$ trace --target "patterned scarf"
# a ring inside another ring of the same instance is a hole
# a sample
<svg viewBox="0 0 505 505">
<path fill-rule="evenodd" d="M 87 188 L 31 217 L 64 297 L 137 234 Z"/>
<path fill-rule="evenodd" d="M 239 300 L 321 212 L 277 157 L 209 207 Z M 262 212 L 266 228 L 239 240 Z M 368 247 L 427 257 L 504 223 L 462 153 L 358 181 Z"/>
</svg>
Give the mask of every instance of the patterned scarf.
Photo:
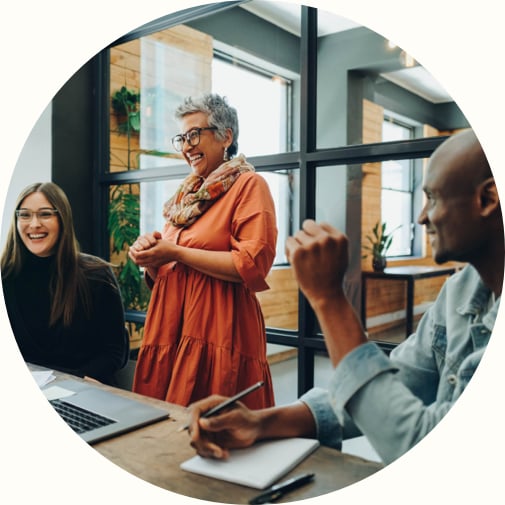
<svg viewBox="0 0 505 505">
<path fill-rule="evenodd" d="M 192 173 L 186 177 L 173 196 L 164 204 L 163 216 L 175 226 L 182 227 L 186 227 L 192 224 L 224 194 L 228 191 L 233 184 L 240 175 L 245 172 L 254 171 L 254 167 L 246 161 L 244 155 L 240 154 L 235 158 L 222 164 L 205 178 Z"/>
</svg>

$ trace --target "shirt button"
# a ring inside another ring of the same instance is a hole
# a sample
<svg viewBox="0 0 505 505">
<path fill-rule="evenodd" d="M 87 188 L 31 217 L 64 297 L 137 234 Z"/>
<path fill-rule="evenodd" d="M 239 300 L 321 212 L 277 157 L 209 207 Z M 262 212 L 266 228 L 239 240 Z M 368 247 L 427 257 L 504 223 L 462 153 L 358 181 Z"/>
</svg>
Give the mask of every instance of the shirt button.
<svg viewBox="0 0 505 505">
<path fill-rule="evenodd" d="M 457 383 L 457 376 L 454 374 L 450 374 L 449 376 L 448 374 L 447 380 L 449 384 L 454 385 Z"/>
</svg>

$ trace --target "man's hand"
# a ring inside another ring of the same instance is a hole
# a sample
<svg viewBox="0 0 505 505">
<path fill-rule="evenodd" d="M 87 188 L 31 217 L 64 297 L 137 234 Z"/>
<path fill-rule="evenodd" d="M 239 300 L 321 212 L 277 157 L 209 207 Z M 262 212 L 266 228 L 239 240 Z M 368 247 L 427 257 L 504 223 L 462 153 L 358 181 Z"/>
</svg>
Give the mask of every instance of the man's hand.
<svg viewBox="0 0 505 505">
<path fill-rule="evenodd" d="M 306 220 L 303 224 L 303 228 L 292 237 L 288 238 L 286 244 L 286 255 L 293 267 L 294 273 L 301 290 L 314 310 L 324 336 L 329 355 L 333 365 L 337 366 L 345 355 L 367 340 L 360 321 L 344 293 L 343 282 L 344 276 L 348 267 L 348 240 L 346 235 L 326 223 L 317 224 L 312 220 Z"/>
<path fill-rule="evenodd" d="M 229 454 L 228 449 L 244 448 L 253 444 L 258 438 L 260 434 L 260 414 L 256 411 L 250 410 L 240 402 L 236 402 L 230 409 L 218 415 L 207 418 L 200 417 L 208 410 L 224 401 L 226 398 L 218 395 L 214 395 L 188 406 L 190 410 L 189 430 L 191 446 L 195 448 L 198 454 L 203 457 L 209 457 L 219 459 L 226 459 Z"/>
<path fill-rule="evenodd" d="M 348 239 L 344 234 L 326 223 L 318 224 L 312 220 L 306 220 L 303 224 L 303 228 L 287 239 L 286 244 L 286 253 L 288 261 L 292 264 L 295 276 L 301 290 L 310 302 L 312 306 L 316 306 L 320 301 L 335 299 L 343 294 L 342 289 L 343 279 L 348 266 Z"/>
</svg>

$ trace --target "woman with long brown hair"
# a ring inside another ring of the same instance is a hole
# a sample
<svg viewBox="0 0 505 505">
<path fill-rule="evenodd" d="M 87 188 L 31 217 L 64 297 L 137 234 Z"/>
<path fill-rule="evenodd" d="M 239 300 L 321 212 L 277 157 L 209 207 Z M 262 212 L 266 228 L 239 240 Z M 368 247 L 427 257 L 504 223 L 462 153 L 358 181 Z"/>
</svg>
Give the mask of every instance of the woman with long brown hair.
<svg viewBox="0 0 505 505">
<path fill-rule="evenodd" d="M 7 310 L 15 338 L 25 361 L 82 376 L 87 376 L 106 383 L 113 383 L 114 372 L 124 365 L 128 356 L 128 342 L 125 326 L 123 306 L 117 282 L 108 263 L 98 257 L 81 253 L 74 230 L 70 203 L 61 188 L 52 182 L 30 184 L 22 191 L 17 200 L 1 261 L 1 274 Z"/>
</svg>

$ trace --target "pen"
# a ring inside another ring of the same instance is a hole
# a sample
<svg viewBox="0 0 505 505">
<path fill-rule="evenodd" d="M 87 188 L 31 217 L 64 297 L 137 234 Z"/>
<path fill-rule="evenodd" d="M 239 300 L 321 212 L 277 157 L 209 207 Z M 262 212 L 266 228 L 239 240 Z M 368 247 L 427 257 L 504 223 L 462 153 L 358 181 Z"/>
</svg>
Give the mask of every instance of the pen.
<svg viewBox="0 0 505 505">
<path fill-rule="evenodd" d="M 283 482 L 273 486 L 266 491 L 249 500 L 249 504 L 254 505 L 264 504 L 265 503 L 274 501 L 278 499 L 288 492 L 301 486 L 309 482 L 314 478 L 314 473 L 305 474 L 291 478 Z"/>
<path fill-rule="evenodd" d="M 239 400 L 248 394 L 263 386 L 264 382 L 260 381 L 240 392 L 207 411 L 201 415 L 202 418 L 206 418 L 210 417 L 219 413 Z M 183 431 L 189 429 L 189 424 L 187 424 L 178 429 L 178 431 Z"/>
</svg>

